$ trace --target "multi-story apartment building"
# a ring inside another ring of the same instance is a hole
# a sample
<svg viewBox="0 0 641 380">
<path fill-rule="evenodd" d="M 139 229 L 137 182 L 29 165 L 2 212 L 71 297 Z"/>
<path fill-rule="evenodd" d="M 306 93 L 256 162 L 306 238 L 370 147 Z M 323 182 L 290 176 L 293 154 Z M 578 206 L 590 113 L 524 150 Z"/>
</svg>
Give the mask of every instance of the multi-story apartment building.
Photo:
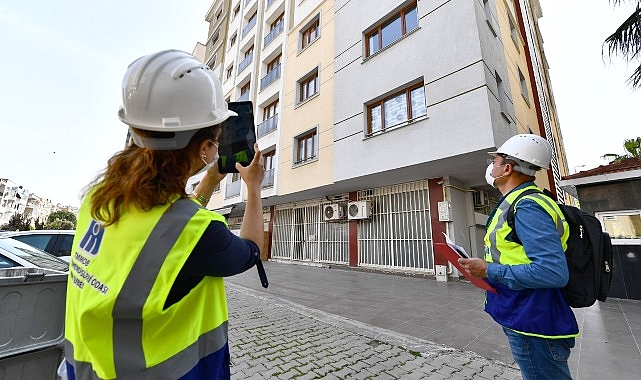
<svg viewBox="0 0 641 380">
<path fill-rule="evenodd" d="M 43 223 L 51 213 L 57 211 L 68 211 L 77 214 L 78 210 L 77 208 L 54 203 L 49 199 L 44 198 L 37 195 L 21 185 L 19 185 L 10 179 L 0 178 L 0 226 L 7 224 L 13 215 L 22 214 L 31 219 L 33 224 L 38 220 Z"/>
<path fill-rule="evenodd" d="M 542 16 L 538 0 L 442 0 L 438 1 L 396 0 L 215 0 L 208 14 L 221 14 L 225 21 L 209 33 L 226 30 L 226 42 L 215 49 L 207 43 L 206 57 L 216 56 L 214 70 L 219 70 L 228 100 L 248 99 L 254 102 L 259 146 L 265 152 L 267 169 L 263 192 L 265 208 L 266 252 L 274 259 L 435 273 L 436 266 L 445 262 L 433 253 L 433 242 L 444 242 L 443 232 L 474 255 L 482 258 L 484 228 L 489 212 L 500 194 L 485 183 L 484 174 L 489 152 L 517 133 L 535 133 L 546 137 L 555 149 L 551 170 L 537 174 L 537 184 L 563 195 L 556 183 L 568 171 L 537 21 Z M 229 174 L 208 206 L 228 215 L 234 227 L 242 214 L 243 190 L 239 176 Z"/>
</svg>

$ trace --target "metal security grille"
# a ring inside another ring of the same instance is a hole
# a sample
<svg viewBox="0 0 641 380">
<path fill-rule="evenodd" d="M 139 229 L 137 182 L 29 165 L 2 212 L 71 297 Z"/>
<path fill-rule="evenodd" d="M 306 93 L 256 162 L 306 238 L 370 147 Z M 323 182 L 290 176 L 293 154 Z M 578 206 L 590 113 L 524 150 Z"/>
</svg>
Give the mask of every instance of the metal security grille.
<svg viewBox="0 0 641 380">
<path fill-rule="evenodd" d="M 329 223 L 324 221 L 321 214 L 322 206 L 319 202 L 315 204 L 295 207 L 282 206 L 275 210 L 274 217 L 272 251 L 272 258 L 311 262 L 347 264 L 349 251 L 348 228 L 348 223 Z"/>
<path fill-rule="evenodd" d="M 419 181 L 358 192 L 358 200 L 372 200 L 374 207 L 371 221 L 359 222 L 358 233 L 359 266 L 371 266 L 429 271 L 434 269 L 431 236 L 428 188 L 427 181 Z"/>
</svg>

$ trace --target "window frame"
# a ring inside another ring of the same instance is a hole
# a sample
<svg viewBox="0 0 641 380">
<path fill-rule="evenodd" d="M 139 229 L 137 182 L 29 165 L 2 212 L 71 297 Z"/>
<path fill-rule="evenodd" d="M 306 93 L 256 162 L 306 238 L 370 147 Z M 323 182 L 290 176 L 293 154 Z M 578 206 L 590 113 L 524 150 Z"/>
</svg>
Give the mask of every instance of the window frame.
<svg viewBox="0 0 641 380">
<path fill-rule="evenodd" d="M 365 58 L 367 58 L 377 54 L 393 44 L 392 42 L 384 46 L 382 44 L 382 32 L 383 28 L 398 19 L 401 21 L 401 34 L 398 39 L 394 40 L 395 41 L 402 39 L 413 31 L 419 28 L 418 7 L 417 2 L 413 2 L 400 10 L 390 15 L 377 24 L 365 34 Z M 410 11 L 415 9 L 417 13 L 417 27 L 408 31 L 407 28 L 405 15 Z M 378 51 L 371 52 L 370 37 L 377 34 Z"/>
<path fill-rule="evenodd" d="M 237 40 L 237 32 L 235 32 L 230 38 L 230 43 L 229 48 L 233 47 L 234 43 L 235 44 Z"/>
<path fill-rule="evenodd" d="M 518 75 L 519 75 L 519 79 L 521 94 L 524 100 L 527 104 L 529 107 L 530 105 L 530 100 L 528 87 L 527 80 L 525 76 L 519 67 L 517 67 Z"/>
<path fill-rule="evenodd" d="M 251 88 L 251 81 L 248 81 L 248 82 L 240 87 L 240 96 L 243 96 L 244 94 L 249 92 Z"/>
<path fill-rule="evenodd" d="M 314 42 L 319 39 L 321 34 L 320 21 L 320 14 L 317 14 L 312 20 L 301 29 L 299 33 L 300 39 L 300 51 L 304 50 L 308 47 Z M 311 38 L 314 33 L 315 31 L 315 35 L 313 39 Z"/>
<path fill-rule="evenodd" d="M 275 169 L 275 166 L 276 150 L 274 149 L 268 151 L 263 154 L 264 160 L 264 166 L 266 171 L 268 170 Z"/>
<path fill-rule="evenodd" d="M 279 65 L 280 65 L 282 57 L 282 53 L 280 54 L 279 54 L 273 59 L 268 62 L 266 68 L 266 73 L 270 73 L 273 70 Z"/>
<path fill-rule="evenodd" d="M 314 69 L 297 81 L 297 105 L 305 103 L 312 98 L 318 95 L 320 92 L 319 67 L 314 68 Z M 309 89 L 309 84 L 314 82 L 314 92 L 308 95 Z"/>
<path fill-rule="evenodd" d="M 611 240 L 613 245 L 641 245 L 641 238 L 636 238 L 624 239 L 616 238 L 611 232 L 606 229 L 606 217 L 612 217 L 630 215 L 638 215 L 641 219 L 641 209 L 628 209 L 624 210 L 608 211 L 595 212 L 595 216 L 601 223 L 604 232 L 609 232 Z"/>
<path fill-rule="evenodd" d="M 427 117 L 427 104 L 425 104 L 425 109 L 426 111 L 424 115 L 414 116 L 412 114 L 412 103 L 411 92 L 419 88 L 425 88 L 425 84 L 422 82 L 414 83 L 381 98 L 367 104 L 366 109 L 366 115 L 367 119 L 365 136 L 369 137 L 384 133 L 387 131 L 396 129 Z M 385 103 L 391 99 L 395 98 L 401 94 L 405 94 L 407 118 L 404 122 L 388 127 L 385 126 Z M 372 110 L 379 106 L 381 107 L 380 114 L 381 112 L 381 128 L 375 132 L 372 132 Z"/>
<path fill-rule="evenodd" d="M 265 121 L 270 118 L 277 114 L 278 114 L 279 98 L 277 98 L 277 99 L 264 107 L 263 108 L 263 120 L 261 121 Z"/>
<path fill-rule="evenodd" d="M 318 160 L 318 131 L 316 127 L 299 135 L 294 138 L 294 149 L 293 166 L 295 167 L 309 163 Z M 311 139 L 312 149 L 312 155 L 307 156 L 307 142 Z M 304 152 L 304 156 L 302 159 L 300 146 L 303 141 Z"/>
</svg>

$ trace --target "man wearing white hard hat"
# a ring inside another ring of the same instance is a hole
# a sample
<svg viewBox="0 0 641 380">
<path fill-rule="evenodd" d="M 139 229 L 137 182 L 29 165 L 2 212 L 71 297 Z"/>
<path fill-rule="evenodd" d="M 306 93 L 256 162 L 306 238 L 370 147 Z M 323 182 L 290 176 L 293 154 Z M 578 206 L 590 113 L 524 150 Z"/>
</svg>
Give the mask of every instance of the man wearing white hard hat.
<svg viewBox="0 0 641 380">
<path fill-rule="evenodd" d="M 486 170 L 486 179 L 489 184 L 497 188 L 503 196 L 489 216 L 485 238 L 485 259 L 459 259 L 460 264 L 474 277 L 485 278 L 497 290 L 498 294 L 487 292 L 485 310 L 503 329 L 508 339 L 514 359 L 519 366 L 524 379 L 571 379 L 567 361 L 579 332 L 576 320 L 562 293 L 562 288 L 568 283 L 569 275 L 564 252 L 570 229 L 555 201 L 538 191 L 521 197 L 515 205 L 515 220 L 514 227 L 518 232 L 519 243 L 508 224 L 506 217 L 511 204 L 523 193 L 538 188 L 534 183 L 534 176 L 538 170 L 549 168 L 551 157 L 551 147 L 545 139 L 533 134 L 520 134 L 509 139 L 495 152 L 490 153 L 493 157 Z"/>
<path fill-rule="evenodd" d="M 216 162 L 221 123 L 234 114 L 224 100 L 220 82 L 212 71 L 190 54 L 175 50 L 167 50 L 139 58 L 128 67 L 122 85 L 122 106 L 117 115 L 129 128 L 133 143 L 109 159 L 106 169 L 88 186 L 79 212 L 76 237 L 73 244 L 67 295 L 65 334 L 66 376 L 71 379 L 228 379 L 230 359 L 227 337 L 227 309 L 223 277 L 240 273 L 260 263 L 259 247 L 263 239 L 263 221 L 260 187 L 264 174 L 263 156 L 256 145 L 252 163 L 245 167 L 235 164 L 247 187 L 247 200 L 240 238 L 229 232 L 224 217 L 205 208 L 215 187 L 226 176 L 219 173 Z M 204 176 L 192 195 L 185 193 L 188 178 L 203 171 Z"/>
</svg>

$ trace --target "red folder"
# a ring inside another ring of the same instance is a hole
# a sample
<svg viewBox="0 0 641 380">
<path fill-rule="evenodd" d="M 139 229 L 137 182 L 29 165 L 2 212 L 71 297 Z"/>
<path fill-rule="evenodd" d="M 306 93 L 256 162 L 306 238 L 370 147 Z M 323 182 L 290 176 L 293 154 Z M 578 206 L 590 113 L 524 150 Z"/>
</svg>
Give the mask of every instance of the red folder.
<svg viewBox="0 0 641 380">
<path fill-rule="evenodd" d="M 448 245 L 444 243 L 434 243 L 434 247 L 435 251 L 443 257 L 447 259 L 453 265 L 474 285 L 479 288 L 498 294 L 497 290 L 488 283 L 483 279 L 478 278 L 470 276 L 464 268 L 458 263 L 458 259 L 462 257 L 452 248 Z"/>
</svg>

